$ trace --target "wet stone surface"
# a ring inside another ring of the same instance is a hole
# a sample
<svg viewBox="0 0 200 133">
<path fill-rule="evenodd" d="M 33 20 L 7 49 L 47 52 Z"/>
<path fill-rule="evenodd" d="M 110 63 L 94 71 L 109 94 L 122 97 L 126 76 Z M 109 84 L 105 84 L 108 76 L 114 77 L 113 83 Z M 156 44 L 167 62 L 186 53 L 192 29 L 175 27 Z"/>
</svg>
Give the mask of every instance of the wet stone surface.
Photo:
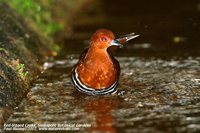
<svg viewBox="0 0 200 133">
<path fill-rule="evenodd" d="M 90 126 L 88 127 L 79 128 L 78 131 L 70 131 L 73 132 L 98 132 L 123 132 L 127 133 L 138 132 L 200 132 L 200 58 L 177 59 L 165 60 L 157 58 L 123 57 L 117 57 L 122 67 L 120 81 L 118 88 L 118 94 L 114 95 L 100 96 L 88 96 L 80 93 L 72 87 L 70 80 L 70 76 L 72 67 L 76 62 L 78 56 L 70 55 L 66 58 L 68 59 L 48 63 L 47 66 L 51 66 L 33 83 L 31 90 L 18 108 L 16 108 L 14 114 L 9 119 L 6 124 L 12 123 L 59 124 L 87 124 Z"/>
</svg>

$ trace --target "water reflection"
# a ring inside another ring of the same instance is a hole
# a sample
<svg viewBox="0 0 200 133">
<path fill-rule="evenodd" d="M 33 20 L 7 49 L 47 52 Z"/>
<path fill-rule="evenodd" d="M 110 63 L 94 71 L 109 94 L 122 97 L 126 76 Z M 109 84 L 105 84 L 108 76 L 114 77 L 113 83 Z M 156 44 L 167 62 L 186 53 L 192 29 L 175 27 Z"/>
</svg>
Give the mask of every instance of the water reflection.
<svg viewBox="0 0 200 133">
<path fill-rule="evenodd" d="M 110 97 L 112 98 L 106 97 L 98 97 L 96 98 L 95 98 L 86 102 L 85 106 L 85 110 L 86 112 L 94 114 L 95 121 L 95 125 L 91 125 L 93 126 L 88 130 L 93 131 L 99 131 L 103 132 L 116 133 L 116 130 L 114 126 L 115 118 L 113 118 L 112 114 L 112 110 L 116 109 L 119 105 L 120 101 L 117 97 Z"/>
</svg>

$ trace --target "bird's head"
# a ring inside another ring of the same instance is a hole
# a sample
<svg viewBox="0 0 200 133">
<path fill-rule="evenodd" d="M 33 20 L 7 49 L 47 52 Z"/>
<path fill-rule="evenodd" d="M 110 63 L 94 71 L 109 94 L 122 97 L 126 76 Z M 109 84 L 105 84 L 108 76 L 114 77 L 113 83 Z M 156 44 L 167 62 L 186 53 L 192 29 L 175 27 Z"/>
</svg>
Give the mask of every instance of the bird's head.
<svg viewBox="0 0 200 133">
<path fill-rule="evenodd" d="M 92 36 L 90 42 L 91 47 L 94 47 L 100 49 L 105 49 L 105 50 L 110 47 L 113 46 L 123 47 L 123 44 L 134 38 L 138 37 L 140 35 L 136 35 L 133 33 L 125 35 L 116 39 L 115 38 L 114 34 L 109 30 L 105 29 L 100 29 L 96 31 Z"/>
</svg>

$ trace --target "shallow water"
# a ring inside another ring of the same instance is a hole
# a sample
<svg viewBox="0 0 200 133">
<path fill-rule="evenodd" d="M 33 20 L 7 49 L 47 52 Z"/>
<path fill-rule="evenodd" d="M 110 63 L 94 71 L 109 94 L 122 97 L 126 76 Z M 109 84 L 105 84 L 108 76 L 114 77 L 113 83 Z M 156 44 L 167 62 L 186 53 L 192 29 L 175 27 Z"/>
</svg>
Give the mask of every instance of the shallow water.
<svg viewBox="0 0 200 133">
<path fill-rule="evenodd" d="M 138 57 L 120 57 L 117 59 L 121 62 L 122 72 L 119 87 L 118 86 L 119 91 L 117 95 L 97 96 L 89 96 L 81 94 L 73 88 L 70 82 L 70 76 L 71 68 L 78 59 L 73 55 L 66 60 L 62 60 L 55 62 L 49 63 L 50 68 L 45 71 L 34 83 L 31 90 L 28 94 L 26 98 L 22 103 L 15 111 L 13 116 L 9 119 L 7 123 L 35 123 L 40 124 L 45 123 L 70 124 L 88 124 L 92 127 L 80 128 L 79 131 L 90 131 L 129 132 L 163 132 L 167 131 L 172 132 L 193 132 L 200 131 L 200 116 L 200 73 L 200 58 L 185 59 L 180 61 L 174 60 L 164 60 L 152 58 L 150 59 L 146 59 Z"/>
<path fill-rule="evenodd" d="M 200 16 L 199 2 L 194 0 L 189 2 L 185 0 L 173 2 L 172 1 L 160 2 L 156 0 L 155 3 L 147 4 L 144 0 L 139 2 L 129 0 L 119 1 L 115 1 L 114 6 L 110 6 L 114 3 L 103 0 L 94 4 L 95 9 L 91 7 L 90 11 L 83 12 L 74 24 L 75 28 L 71 36 L 63 41 L 67 44 L 63 48 L 62 54 L 55 59 L 44 64 L 45 70 L 33 83 L 30 91 L 27 96 L 6 123 L 39 124 L 33 127 L 33 131 L 42 132 L 38 131 L 40 124 L 48 124 L 45 126 L 50 126 L 50 124 L 64 124 L 60 127 L 66 126 L 69 129 L 61 132 L 116 132 L 122 133 L 155 132 L 200 132 L 200 51 L 198 43 L 200 41 L 199 34 L 199 14 Z M 77 61 L 80 53 L 88 44 L 89 36 L 97 29 L 102 27 L 112 29 L 117 36 L 132 32 L 136 32 L 142 36 L 127 44 L 123 49 L 118 50 L 116 54 L 121 66 L 121 75 L 117 94 L 104 96 L 87 96 L 76 91 L 71 84 L 70 76 L 72 67 Z"/>
</svg>

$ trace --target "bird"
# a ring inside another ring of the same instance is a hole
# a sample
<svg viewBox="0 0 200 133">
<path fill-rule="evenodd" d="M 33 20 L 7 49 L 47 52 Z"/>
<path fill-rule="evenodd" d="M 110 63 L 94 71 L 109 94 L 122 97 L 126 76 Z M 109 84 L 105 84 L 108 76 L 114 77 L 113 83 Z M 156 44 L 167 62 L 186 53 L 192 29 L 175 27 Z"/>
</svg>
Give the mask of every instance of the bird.
<svg viewBox="0 0 200 133">
<path fill-rule="evenodd" d="M 123 44 L 139 36 L 140 35 L 134 34 L 136 33 L 127 34 L 116 39 L 115 38 L 114 34 L 110 30 L 106 29 L 99 29 L 91 36 L 90 40 L 90 44 L 88 48 L 82 52 L 79 58 L 79 60 L 75 65 L 72 70 L 71 79 L 73 86 L 79 91 L 88 95 L 98 95 L 115 94 L 117 91 L 117 86 L 119 81 L 120 71 L 120 65 L 118 61 L 108 52 L 108 48 L 114 46 L 120 47 L 120 48 L 124 46 Z"/>
</svg>

